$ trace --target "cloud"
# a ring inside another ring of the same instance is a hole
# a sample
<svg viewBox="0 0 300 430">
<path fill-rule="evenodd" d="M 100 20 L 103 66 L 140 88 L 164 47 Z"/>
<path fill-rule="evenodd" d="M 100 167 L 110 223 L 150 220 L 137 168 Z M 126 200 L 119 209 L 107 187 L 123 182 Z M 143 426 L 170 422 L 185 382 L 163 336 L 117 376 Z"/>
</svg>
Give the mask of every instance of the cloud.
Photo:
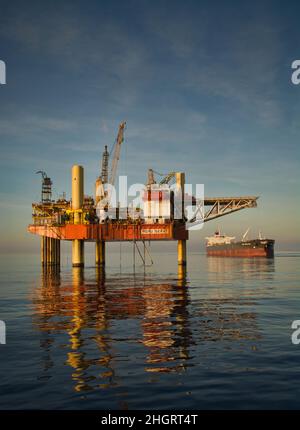
<svg viewBox="0 0 300 430">
<path fill-rule="evenodd" d="M 29 133 L 38 133 L 48 131 L 58 132 L 71 130 L 75 125 L 76 123 L 69 120 L 65 120 L 60 118 L 48 117 L 43 116 L 39 115 L 30 114 L 22 116 L 11 118 L 4 118 L 0 119 L 0 132 L 2 136 L 12 136 L 17 137 L 24 136 Z"/>
<path fill-rule="evenodd" d="M 113 19 L 107 19 L 111 11 L 105 8 L 95 18 L 90 16 L 78 6 L 69 3 L 58 9 L 48 5 L 46 10 L 42 6 L 14 11 L 14 17 L 3 22 L 1 35 L 16 43 L 32 55 L 44 58 L 57 68 L 79 74 L 86 83 L 85 95 L 98 94 L 106 105 L 110 103 L 115 114 L 132 109 L 150 98 L 155 87 L 154 95 L 158 100 L 158 110 L 162 110 L 161 97 L 165 94 L 166 102 L 173 103 L 178 91 L 193 92 L 197 97 L 206 96 L 223 98 L 225 103 L 234 103 L 242 107 L 241 113 L 247 114 L 267 126 L 280 124 L 283 114 L 278 94 L 276 90 L 282 49 L 280 37 L 281 26 L 264 6 L 258 7 L 259 14 L 254 15 L 251 8 L 246 9 L 245 16 L 249 15 L 247 21 L 231 7 L 226 13 L 227 17 L 217 33 L 212 27 L 214 21 L 218 24 L 223 12 L 222 8 L 217 14 L 209 8 L 197 7 L 191 1 L 184 8 L 177 2 L 173 2 L 171 10 L 168 3 L 164 3 L 158 8 L 144 6 L 140 8 L 134 1 L 123 11 L 127 14 L 134 10 L 135 14 L 129 23 L 119 15 L 123 12 L 122 6 Z M 152 108 L 156 102 L 151 100 Z"/>
<path fill-rule="evenodd" d="M 282 24 L 271 14 L 262 11 L 262 16 L 256 14 L 254 18 L 249 17 L 247 23 L 237 15 L 236 20 L 232 19 L 221 27 L 218 32 L 209 36 L 210 31 L 205 20 L 198 39 L 198 47 L 193 43 L 193 51 L 189 56 L 183 78 L 184 86 L 199 95 L 207 95 L 223 99 L 224 103 L 234 103 L 242 108 L 243 112 L 258 120 L 261 124 L 266 126 L 277 125 L 282 121 L 283 115 L 281 103 L 282 95 L 279 91 L 281 74 L 280 74 L 283 61 Z M 171 43 L 177 45 L 178 39 L 182 34 L 174 32 L 174 37 Z"/>
<path fill-rule="evenodd" d="M 101 66 L 101 70 L 108 72 L 113 76 L 120 78 L 124 76 L 129 77 L 133 70 L 137 70 L 148 55 L 140 38 L 131 37 L 124 22 L 106 19 L 105 13 L 101 13 L 95 18 L 86 14 L 83 9 L 69 3 L 59 8 L 36 4 L 34 8 L 20 8 L 8 14 L 8 18 L 2 22 L 1 31 L 2 37 L 16 43 L 29 53 L 54 59 L 61 62 L 61 66 L 85 71 L 89 67 L 95 65 Z"/>
</svg>

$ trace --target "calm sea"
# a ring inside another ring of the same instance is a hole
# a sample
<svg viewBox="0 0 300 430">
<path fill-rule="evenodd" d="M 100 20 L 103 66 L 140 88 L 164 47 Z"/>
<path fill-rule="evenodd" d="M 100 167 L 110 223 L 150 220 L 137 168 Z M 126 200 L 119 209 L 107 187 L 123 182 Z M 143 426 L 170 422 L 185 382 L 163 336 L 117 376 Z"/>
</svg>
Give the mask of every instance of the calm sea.
<svg viewBox="0 0 300 430">
<path fill-rule="evenodd" d="M 40 268 L 38 255 L 1 256 L 0 317 L 6 324 L 7 345 L 0 345 L 0 409 L 11 409 L 229 409 L 274 408 L 295 409 L 300 407 L 300 346 L 291 343 L 291 322 L 300 318 L 300 253 L 279 253 L 274 260 L 207 257 L 203 254 L 189 254 L 187 277 L 177 274 L 176 253 L 153 254 L 154 266 L 144 268 L 138 259 L 134 270 L 130 261 L 124 255 L 121 262 L 117 253 L 110 255 L 105 274 L 95 269 L 91 255 L 84 270 L 70 268 L 70 260 L 64 257 L 61 273 L 43 273 Z"/>
</svg>

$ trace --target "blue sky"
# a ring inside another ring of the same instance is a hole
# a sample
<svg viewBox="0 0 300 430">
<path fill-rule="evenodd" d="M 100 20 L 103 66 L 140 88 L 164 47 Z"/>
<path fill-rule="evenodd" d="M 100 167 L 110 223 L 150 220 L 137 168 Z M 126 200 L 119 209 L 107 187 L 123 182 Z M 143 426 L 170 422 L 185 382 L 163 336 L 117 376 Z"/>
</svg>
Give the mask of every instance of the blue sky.
<svg viewBox="0 0 300 430">
<path fill-rule="evenodd" d="M 129 182 L 144 182 L 148 168 L 163 172 L 183 169 L 190 183 L 205 183 L 206 195 L 260 195 L 259 208 L 241 212 L 219 220 L 218 224 L 229 234 L 239 235 L 251 224 L 254 235 L 259 228 L 276 239 L 283 249 L 300 246 L 299 208 L 300 121 L 300 87 L 291 83 L 291 62 L 300 58 L 299 2 L 269 1 L 97 1 L 33 2 L 1 1 L 0 32 L 0 59 L 7 63 L 7 85 L 0 85 L 1 199 L 1 250 L 37 248 L 37 240 L 26 233 L 26 225 L 30 222 L 31 202 L 39 198 L 41 180 L 34 172 L 42 168 L 54 181 L 54 197 L 63 191 L 70 192 L 70 169 L 74 162 L 85 166 L 85 193 L 92 194 L 104 144 L 112 145 L 120 121 L 127 120 L 126 138 L 122 152 L 119 173 L 128 175 Z M 195 245 L 217 225 L 209 222 L 203 231 L 192 235 Z"/>
</svg>

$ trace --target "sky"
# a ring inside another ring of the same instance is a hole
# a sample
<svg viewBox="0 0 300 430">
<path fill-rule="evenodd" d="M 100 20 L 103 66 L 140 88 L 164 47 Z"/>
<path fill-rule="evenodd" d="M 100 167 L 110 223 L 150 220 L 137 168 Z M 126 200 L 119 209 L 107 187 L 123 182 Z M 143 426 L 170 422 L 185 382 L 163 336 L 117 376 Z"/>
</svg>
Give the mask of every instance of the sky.
<svg viewBox="0 0 300 430">
<path fill-rule="evenodd" d="M 0 59 L 6 63 L 6 85 L 0 85 L 0 160 L 1 252 L 39 249 L 39 240 L 25 231 L 31 220 L 31 202 L 39 200 L 41 182 L 36 170 L 44 170 L 52 179 L 55 198 L 64 191 L 70 196 L 70 175 L 72 163 L 82 164 L 85 169 L 85 194 L 93 194 L 95 178 L 99 175 L 100 158 L 104 145 L 112 146 L 120 122 L 126 119 L 127 125 L 118 173 L 128 176 L 128 183 L 145 182 L 148 168 L 164 173 L 171 171 L 185 171 L 187 183 L 204 183 L 206 196 L 259 195 L 258 208 L 245 210 L 206 224 L 202 230 L 190 236 L 195 250 L 218 225 L 226 234 L 239 236 L 250 226 L 254 237 L 260 229 L 267 236 L 275 239 L 281 250 L 300 249 L 299 204 L 300 124 L 300 85 L 292 85 L 291 78 L 293 61 L 300 58 L 299 1 L 145 1 L 141 0 L 105 1 L 0 1 Z"/>
</svg>

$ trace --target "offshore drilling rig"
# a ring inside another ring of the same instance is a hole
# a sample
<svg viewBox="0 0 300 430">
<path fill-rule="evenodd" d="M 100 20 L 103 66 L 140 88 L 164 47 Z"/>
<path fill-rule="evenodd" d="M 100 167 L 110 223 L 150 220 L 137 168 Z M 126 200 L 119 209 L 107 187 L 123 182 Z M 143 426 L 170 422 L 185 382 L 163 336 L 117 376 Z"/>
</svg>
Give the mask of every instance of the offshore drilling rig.
<svg viewBox="0 0 300 430">
<path fill-rule="evenodd" d="M 237 211 L 246 208 L 256 207 L 258 197 L 254 196 L 230 197 L 218 197 L 199 199 L 189 196 L 195 209 L 192 219 L 187 219 L 184 201 L 186 196 L 185 189 L 185 172 L 171 172 L 163 176 L 160 181 L 156 183 L 155 172 L 150 168 L 148 172 L 148 180 L 143 193 L 142 207 L 129 206 L 122 209 L 119 204 L 112 204 L 112 191 L 115 184 L 126 122 L 122 122 L 119 126 L 117 137 L 111 151 L 105 146 L 102 158 L 102 166 L 100 175 L 96 178 L 94 197 L 84 195 L 84 168 L 78 164 L 72 167 L 72 197 L 68 201 L 64 195 L 56 201 L 52 200 L 52 181 L 44 171 L 38 171 L 42 176 L 41 202 L 32 204 L 32 216 L 33 222 L 28 227 L 29 232 L 41 236 L 41 262 L 44 267 L 60 267 L 60 240 L 72 241 L 72 267 L 84 267 L 84 241 L 95 242 L 95 261 L 97 266 L 105 267 L 105 254 L 106 242 L 115 242 L 130 241 L 136 248 L 143 259 L 137 243 L 142 242 L 145 248 L 145 243 L 149 241 L 178 241 L 178 267 L 184 268 L 186 264 L 186 242 L 189 236 L 188 224 L 208 221 Z M 113 156 L 109 164 L 111 152 Z M 178 201 L 182 203 L 178 208 Z"/>
</svg>

